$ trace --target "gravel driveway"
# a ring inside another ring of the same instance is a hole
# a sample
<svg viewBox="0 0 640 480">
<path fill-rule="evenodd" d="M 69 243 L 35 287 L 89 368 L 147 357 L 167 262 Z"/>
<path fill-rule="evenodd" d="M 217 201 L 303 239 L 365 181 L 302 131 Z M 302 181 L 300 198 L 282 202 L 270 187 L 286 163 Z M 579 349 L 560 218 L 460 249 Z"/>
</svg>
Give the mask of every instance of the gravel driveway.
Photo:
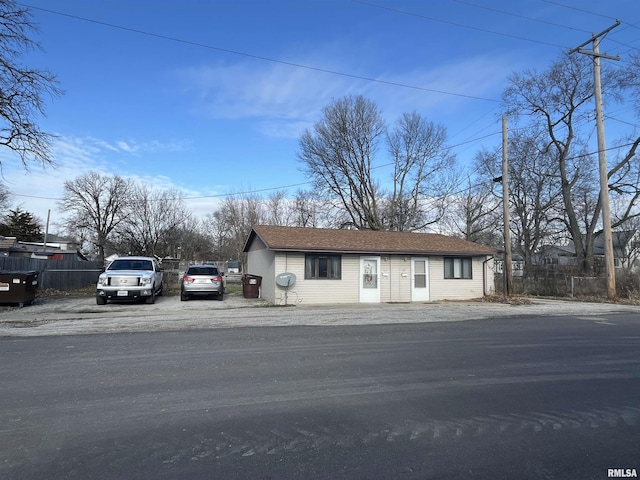
<svg viewBox="0 0 640 480">
<path fill-rule="evenodd" d="M 317 306 L 273 307 L 258 299 L 244 299 L 241 294 L 230 294 L 222 301 L 203 299 L 181 302 L 178 296 L 159 296 L 154 304 L 118 304 L 96 305 L 94 296 L 37 299 L 32 305 L 22 308 L 0 307 L 0 336 L 11 337 L 130 332 L 142 332 L 193 329 L 269 326 L 389 324 L 468 320 L 527 315 L 570 315 L 588 318 L 594 321 L 603 321 L 601 315 L 617 312 L 636 312 L 640 322 L 640 306 L 534 299 L 530 305 L 514 305 L 474 301 L 395 304 Z"/>
</svg>

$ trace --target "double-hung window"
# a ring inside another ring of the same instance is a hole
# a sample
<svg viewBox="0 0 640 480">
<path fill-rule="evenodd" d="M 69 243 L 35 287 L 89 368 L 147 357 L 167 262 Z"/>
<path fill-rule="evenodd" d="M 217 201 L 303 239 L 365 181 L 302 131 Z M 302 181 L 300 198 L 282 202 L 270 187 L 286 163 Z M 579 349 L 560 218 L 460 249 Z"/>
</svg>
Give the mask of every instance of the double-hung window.
<svg viewBox="0 0 640 480">
<path fill-rule="evenodd" d="M 444 257 L 444 279 L 472 279 L 472 259 L 468 257 Z"/>
<path fill-rule="evenodd" d="M 341 279 L 341 255 L 319 254 L 305 254 L 305 279 Z"/>
</svg>

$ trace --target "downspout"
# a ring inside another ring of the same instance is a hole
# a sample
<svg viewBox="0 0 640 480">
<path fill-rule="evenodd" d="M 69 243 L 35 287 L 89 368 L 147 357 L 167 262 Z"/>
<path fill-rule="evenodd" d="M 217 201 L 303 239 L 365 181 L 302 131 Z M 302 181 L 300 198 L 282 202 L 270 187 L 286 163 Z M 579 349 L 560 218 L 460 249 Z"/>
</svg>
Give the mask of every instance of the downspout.
<svg viewBox="0 0 640 480">
<path fill-rule="evenodd" d="M 288 252 L 285 251 L 285 272 L 289 272 L 288 265 Z M 284 293 L 285 303 L 285 307 L 288 303 L 288 287 L 289 289 L 288 285 L 285 289 Z M 278 287 L 276 283 L 276 291 Z"/>
<path fill-rule="evenodd" d="M 487 295 L 487 262 L 494 259 L 494 256 L 493 256 L 486 258 L 483 262 L 483 295 Z"/>
</svg>

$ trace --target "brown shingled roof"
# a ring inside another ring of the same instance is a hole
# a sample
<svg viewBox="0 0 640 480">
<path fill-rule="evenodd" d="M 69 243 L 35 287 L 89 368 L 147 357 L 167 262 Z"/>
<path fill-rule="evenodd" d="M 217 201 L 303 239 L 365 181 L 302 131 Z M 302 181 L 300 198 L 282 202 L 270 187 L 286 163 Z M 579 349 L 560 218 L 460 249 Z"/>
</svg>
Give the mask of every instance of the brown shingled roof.
<svg viewBox="0 0 640 480">
<path fill-rule="evenodd" d="M 257 235 L 270 250 L 280 251 L 325 252 L 395 254 L 491 255 L 496 253 L 495 249 L 460 239 L 439 234 L 398 232 L 307 228 L 257 225 L 253 227 L 245 245 L 244 251 L 248 251 L 250 245 Z"/>
</svg>

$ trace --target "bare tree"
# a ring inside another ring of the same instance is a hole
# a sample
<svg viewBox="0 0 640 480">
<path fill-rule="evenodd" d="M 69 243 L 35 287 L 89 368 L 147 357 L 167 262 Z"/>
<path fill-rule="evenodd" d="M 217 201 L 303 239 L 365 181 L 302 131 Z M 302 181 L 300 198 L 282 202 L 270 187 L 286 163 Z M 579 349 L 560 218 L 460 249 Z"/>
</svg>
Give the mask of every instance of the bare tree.
<svg viewBox="0 0 640 480">
<path fill-rule="evenodd" d="M 503 246 L 501 206 L 501 200 L 494 190 L 495 166 L 497 154 L 484 150 L 475 155 L 473 171 L 463 180 L 465 188 L 448 198 L 450 205 L 445 219 L 451 226 L 451 230 L 466 240 L 471 241 L 498 248 Z"/>
<path fill-rule="evenodd" d="M 378 106 L 361 96 L 349 96 L 336 101 L 324 108 L 321 120 L 314 125 L 313 131 L 307 130 L 303 133 L 299 141 L 300 151 L 298 155 L 311 179 L 318 193 L 337 198 L 348 219 L 346 223 L 360 229 L 381 230 L 384 226 L 379 204 L 380 196 L 379 186 L 372 176 L 372 164 L 380 139 L 384 136 L 385 128 Z"/>
<path fill-rule="evenodd" d="M 9 208 L 10 196 L 9 190 L 1 183 L 0 184 L 0 212 L 3 212 L 8 210 Z"/>
<path fill-rule="evenodd" d="M 446 145 L 446 128 L 428 121 L 415 112 L 402 115 L 391 132 L 387 132 L 380 110 L 373 102 L 361 96 L 348 96 L 325 107 L 320 121 L 315 124 L 313 131 L 307 130 L 301 135 L 299 156 L 307 173 L 314 182 L 314 193 L 331 213 L 328 223 L 339 228 L 350 227 L 361 229 L 407 231 L 423 230 L 426 226 L 436 222 L 444 215 L 445 199 L 454 183 L 452 174 L 454 159 Z M 374 177 L 374 161 L 381 141 L 386 141 L 393 168 L 392 177 L 385 182 L 391 185 L 387 191 L 381 187 L 381 179 Z"/>
<path fill-rule="evenodd" d="M 177 233 L 183 231 L 193 216 L 186 207 L 180 193 L 174 189 L 164 190 L 143 185 L 138 185 L 132 190 L 132 203 L 135 207 L 135 211 L 123 222 L 118 226 L 118 234 L 123 244 L 128 246 L 127 250 L 133 254 L 155 255 L 160 257 L 173 256 L 177 250 L 180 240 Z"/>
<path fill-rule="evenodd" d="M 392 192 L 387 203 L 388 209 L 385 221 L 387 230 L 400 231 L 412 231 L 424 229 L 427 225 L 437 222 L 444 215 L 443 201 L 450 186 L 450 173 L 453 169 L 454 159 L 446 145 L 446 127 L 425 120 L 419 113 L 404 113 L 397 122 L 395 128 L 387 136 L 389 152 L 393 160 L 394 167 Z M 429 215 L 430 211 L 437 214 Z M 424 208 L 427 203 L 430 208 Z"/>
<path fill-rule="evenodd" d="M 104 262 L 106 245 L 116 228 L 126 220 L 130 214 L 131 198 L 133 187 L 132 183 L 118 176 L 107 176 L 94 172 L 90 172 L 79 177 L 74 180 L 65 182 L 63 196 L 59 203 L 61 209 L 68 214 L 64 224 L 68 232 L 78 238 L 85 239 L 97 250 L 99 259 Z"/>
<path fill-rule="evenodd" d="M 526 131 L 517 131 L 509 140 L 509 185 L 511 209 L 511 230 L 514 234 L 515 251 L 522 255 L 524 261 L 525 273 L 530 271 L 533 256 L 539 246 L 555 235 L 556 231 L 563 228 L 563 204 L 558 180 L 556 158 L 543 141 L 540 135 Z M 581 210 L 575 197 L 573 203 L 576 210 Z"/>
<path fill-rule="evenodd" d="M 514 116 L 528 113 L 535 130 L 539 125 L 546 133 L 549 155 L 554 157 L 563 207 L 564 221 L 575 246 L 578 261 L 583 271 L 592 271 L 594 266 L 593 244 L 600 217 L 601 207 L 599 197 L 599 186 L 588 173 L 597 170 L 593 157 L 584 154 L 585 137 L 581 138 L 579 128 L 582 122 L 589 122 L 592 115 L 594 90 L 591 60 L 583 56 L 567 55 L 554 62 L 549 69 L 543 72 L 529 71 L 509 77 L 510 85 L 505 91 L 503 97 L 508 112 Z M 607 71 L 603 76 L 603 89 L 609 99 L 619 99 L 621 90 L 625 86 L 620 71 Z M 609 170 L 610 178 L 632 162 L 635 151 L 625 155 Z M 630 205 L 639 198 L 633 194 Z M 636 182 L 633 186 L 634 193 L 639 188 Z"/>
<path fill-rule="evenodd" d="M 166 256 L 202 262 L 219 259 L 214 251 L 213 244 L 208 231 L 205 227 L 206 223 L 198 219 L 191 215 L 189 215 L 181 226 L 167 232 L 165 237 L 166 251 Z"/>
<path fill-rule="evenodd" d="M 330 199 L 325 199 L 315 191 L 309 190 L 298 190 L 293 198 L 291 207 L 292 211 L 291 216 L 291 222 L 292 226 L 323 228 L 339 228 L 349 222 L 343 209 Z"/>
<path fill-rule="evenodd" d="M 612 203 L 617 204 L 618 208 L 614 209 L 612 213 L 612 228 L 620 227 L 632 220 L 640 217 L 640 210 L 637 205 L 640 199 L 640 163 L 636 157 L 636 153 L 640 144 L 640 137 L 631 140 L 627 145 L 629 147 L 623 154 L 618 156 L 613 166 L 608 173 L 609 177 L 609 186 L 612 197 L 613 195 Z"/>
<path fill-rule="evenodd" d="M 291 206 L 291 202 L 287 199 L 287 194 L 286 190 L 277 190 L 269 194 L 265 204 L 265 208 L 266 222 L 271 225 L 286 226 L 290 226 L 293 213 Z"/>
<path fill-rule="evenodd" d="M 241 260 L 246 266 L 246 260 L 243 251 L 244 244 L 251 230 L 254 225 L 266 223 L 267 217 L 264 212 L 264 203 L 260 198 L 254 195 L 244 194 L 245 195 L 230 196 L 224 199 L 217 210 L 212 217 L 216 224 L 219 232 L 225 232 L 225 242 L 224 252 L 231 258 Z"/>
<path fill-rule="evenodd" d="M 14 0 L 0 0 L 0 144 L 16 152 L 20 158 L 24 167 L 28 168 L 30 162 L 35 161 L 45 164 L 53 163 L 50 149 L 51 135 L 44 132 L 37 125 L 37 115 L 45 116 L 44 99 L 46 95 L 53 97 L 61 95 L 62 91 L 58 87 L 54 75 L 46 71 L 28 67 L 21 64 L 23 54 L 34 48 L 41 48 L 38 43 L 29 38 L 29 33 L 35 30 L 35 25 L 31 23 L 29 9 L 19 6 Z"/>
<path fill-rule="evenodd" d="M 208 214 L 202 221 L 202 228 L 210 242 L 212 250 L 213 257 L 217 259 L 236 259 L 236 250 L 232 247 L 230 233 L 226 231 L 226 227 L 224 224 L 224 220 L 219 210 L 216 211 Z"/>
<path fill-rule="evenodd" d="M 295 195 L 293 209 L 293 225 L 303 227 L 318 227 L 318 215 L 319 203 L 316 196 L 311 192 L 300 190 L 298 190 Z"/>
</svg>

